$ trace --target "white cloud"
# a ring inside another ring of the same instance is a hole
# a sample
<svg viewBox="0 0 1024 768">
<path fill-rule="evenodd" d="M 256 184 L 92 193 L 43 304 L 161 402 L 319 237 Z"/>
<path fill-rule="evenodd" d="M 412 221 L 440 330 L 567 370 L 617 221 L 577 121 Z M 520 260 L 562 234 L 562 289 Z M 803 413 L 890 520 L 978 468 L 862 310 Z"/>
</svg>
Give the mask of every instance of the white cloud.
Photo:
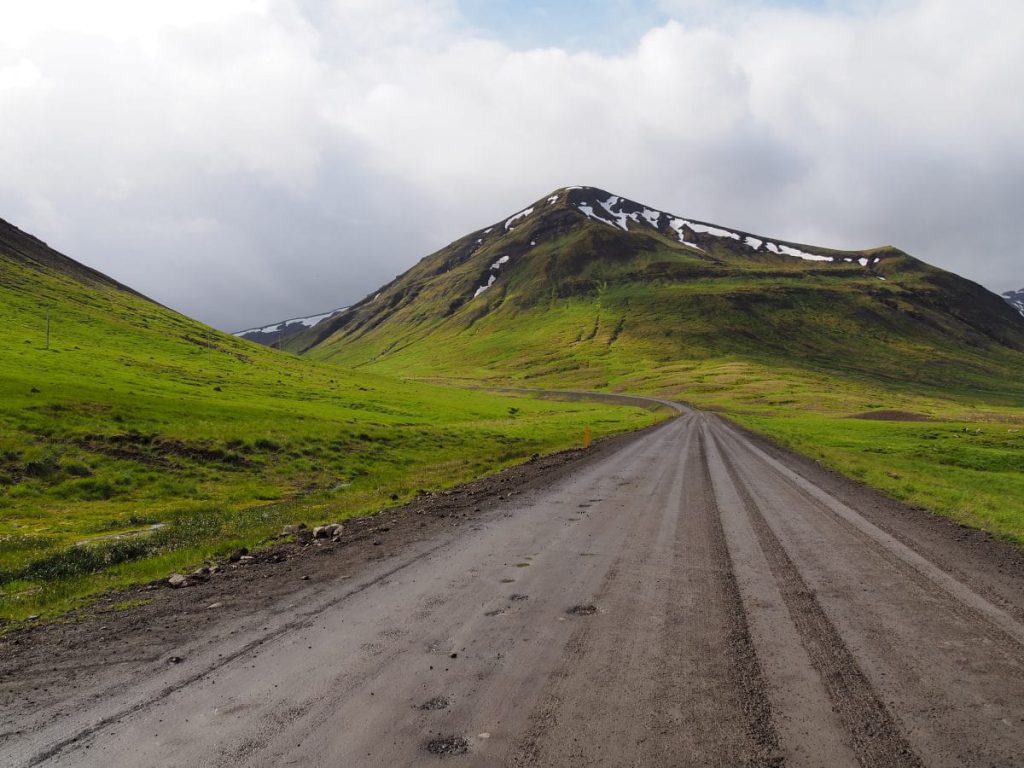
<svg viewBox="0 0 1024 768">
<path fill-rule="evenodd" d="M 681 214 L 784 238 L 852 248 L 890 242 L 1001 290 L 1021 282 L 1015 223 L 1024 187 L 1024 102 L 1017 98 L 1024 69 L 1024 11 L 1012 0 L 968 4 L 943 0 L 878 3 L 853 15 L 831 6 L 817 12 L 750 2 L 723 13 L 714 3 L 686 1 L 677 21 L 653 28 L 625 55 L 514 48 L 465 26 L 454 0 L 251 0 L 155 2 L 44 0 L 0 9 L 0 215 L 159 299 L 225 327 L 249 325 L 351 302 L 450 239 L 508 215 L 557 185 L 592 183 Z"/>
</svg>

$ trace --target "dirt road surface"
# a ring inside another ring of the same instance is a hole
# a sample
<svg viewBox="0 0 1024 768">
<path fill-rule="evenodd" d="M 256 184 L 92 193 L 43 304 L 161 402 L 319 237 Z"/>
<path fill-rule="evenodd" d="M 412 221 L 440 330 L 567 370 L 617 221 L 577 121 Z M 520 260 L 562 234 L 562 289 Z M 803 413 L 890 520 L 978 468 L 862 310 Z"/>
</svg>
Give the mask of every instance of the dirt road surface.
<svg viewBox="0 0 1024 768">
<path fill-rule="evenodd" d="M 167 611 L 102 635 L 103 615 L 86 628 L 40 631 L 3 648 L 0 751 L 3 765 L 146 766 L 567 766 L 1024 766 L 1024 569 L 1019 550 L 891 501 L 751 437 L 713 415 L 685 411 L 678 418 L 533 479 L 483 490 L 436 519 L 425 514 L 412 534 L 382 548 L 370 535 L 326 557 L 299 557 L 225 581 L 167 593 L 179 622 Z"/>
</svg>

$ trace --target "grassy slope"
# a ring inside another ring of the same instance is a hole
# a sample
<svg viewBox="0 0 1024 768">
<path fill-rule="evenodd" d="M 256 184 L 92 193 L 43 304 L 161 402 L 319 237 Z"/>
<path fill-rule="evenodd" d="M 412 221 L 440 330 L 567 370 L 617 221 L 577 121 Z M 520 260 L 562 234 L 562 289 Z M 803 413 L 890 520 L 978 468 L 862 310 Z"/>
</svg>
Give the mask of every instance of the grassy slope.
<svg viewBox="0 0 1024 768">
<path fill-rule="evenodd" d="M 252 546 L 287 522 L 335 520 L 377 509 L 422 490 L 452 485 L 542 452 L 574 446 L 587 423 L 598 436 L 644 426 L 657 417 L 635 409 L 512 398 L 409 382 L 297 359 L 214 331 L 115 286 L 4 258 L 0 247 L 0 561 L 0 618 L 63 610 L 83 596 L 113 586 L 162 576 L 242 545 Z M 45 309 L 52 307 L 52 345 L 45 350 Z"/>
<path fill-rule="evenodd" d="M 420 264 L 416 285 L 390 287 L 416 299 L 393 301 L 386 288 L 380 300 L 396 306 L 385 320 L 361 319 L 309 350 L 308 355 L 358 368 L 441 381 L 469 380 L 570 388 L 589 387 L 672 396 L 727 414 L 744 424 L 904 500 L 1018 541 L 1024 541 L 1024 356 L 1020 351 L 1024 325 L 983 289 L 887 248 L 854 256 L 881 254 L 879 266 L 867 271 L 854 264 L 781 263 L 720 250 L 710 241 L 701 242 L 720 263 L 712 263 L 654 233 L 641 242 L 598 225 L 596 230 L 562 232 L 525 252 L 530 266 L 506 272 L 490 291 L 451 312 L 442 306 L 455 293 L 479 281 L 479 266 L 470 262 L 446 271 Z M 932 423 L 857 420 L 850 416 L 887 410 L 907 411 L 936 420 Z M 479 256 L 485 262 L 516 247 L 507 238 Z M 525 227 L 518 234 L 521 246 L 537 235 Z"/>
</svg>

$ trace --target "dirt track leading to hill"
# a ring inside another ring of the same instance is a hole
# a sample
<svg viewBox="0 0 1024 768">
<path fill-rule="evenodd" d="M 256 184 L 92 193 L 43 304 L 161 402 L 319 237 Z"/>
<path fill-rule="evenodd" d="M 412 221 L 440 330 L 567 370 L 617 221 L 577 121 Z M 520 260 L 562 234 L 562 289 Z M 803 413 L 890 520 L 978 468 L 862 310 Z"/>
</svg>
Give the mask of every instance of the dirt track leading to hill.
<svg viewBox="0 0 1024 768">
<path fill-rule="evenodd" d="M 288 550 L 285 563 L 257 562 L 218 583 L 166 593 L 140 613 L 147 621 L 102 615 L 76 628 L 41 629 L 3 647 L 0 753 L 8 765 L 403 766 L 433 763 L 486 766 L 1015 766 L 1024 754 L 1024 563 L 1019 550 L 892 502 L 746 435 L 714 416 L 688 412 L 658 428 L 599 447 L 590 456 L 547 461 L 419 510 L 396 514 L 318 556 Z"/>
</svg>

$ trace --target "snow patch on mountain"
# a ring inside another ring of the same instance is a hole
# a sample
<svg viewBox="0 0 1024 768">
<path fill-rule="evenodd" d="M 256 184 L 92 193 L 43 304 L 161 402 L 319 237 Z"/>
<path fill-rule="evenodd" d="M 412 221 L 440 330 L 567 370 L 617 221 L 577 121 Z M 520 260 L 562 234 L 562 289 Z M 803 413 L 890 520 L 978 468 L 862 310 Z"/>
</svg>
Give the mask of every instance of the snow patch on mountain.
<svg viewBox="0 0 1024 768">
<path fill-rule="evenodd" d="M 658 228 L 662 214 L 662 212 L 645 208 L 641 215 L 653 228 Z"/>
<path fill-rule="evenodd" d="M 473 297 L 476 298 L 493 285 L 497 278 L 496 272 L 500 270 L 502 266 L 508 263 L 510 259 L 510 255 L 503 255 L 490 265 L 489 269 L 491 273 L 488 277 L 487 283 L 477 288 Z"/>
<path fill-rule="evenodd" d="M 615 195 L 611 195 L 605 199 L 596 198 L 596 203 L 585 201 L 576 203 L 577 209 L 589 218 L 628 232 L 630 220 L 637 225 L 643 223 L 655 229 L 661 229 L 662 215 L 668 218 L 668 226 L 676 235 L 680 243 L 707 252 L 686 238 L 688 232 L 739 241 L 753 250 L 758 250 L 763 246 L 776 255 L 785 255 L 810 261 L 835 262 L 835 257 L 810 253 L 795 247 L 767 241 L 712 225 L 680 218 L 667 213 L 643 207 Z M 627 207 L 634 207 L 640 209 L 629 211 Z M 572 187 L 565 189 L 580 189 Z"/>
<path fill-rule="evenodd" d="M 233 334 L 235 337 L 245 337 L 251 334 L 276 334 L 288 326 L 299 325 L 309 328 L 315 325 L 321 321 L 330 317 L 346 309 L 345 307 L 328 312 L 306 317 L 290 319 L 266 326 L 244 330 Z"/>
<path fill-rule="evenodd" d="M 1017 291 L 1008 291 L 1002 294 L 1003 298 L 1024 317 L 1024 287 Z"/>
<path fill-rule="evenodd" d="M 787 245 L 778 245 L 769 241 L 765 246 L 771 252 L 782 255 L 787 255 L 810 261 L 834 262 L 834 258 L 830 256 L 825 256 L 808 253 Z"/>
<path fill-rule="evenodd" d="M 513 215 L 505 221 L 504 227 L 506 230 L 510 230 L 513 223 L 519 219 L 524 218 L 532 214 L 534 209 L 531 207 Z"/>
<path fill-rule="evenodd" d="M 480 295 L 485 292 L 488 288 L 492 286 L 496 280 L 496 275 L 492 274 L 488 278 L 488 280 L 486 284 L 477 288 L 474 294 L 474 299 Z"/>
</svg>

